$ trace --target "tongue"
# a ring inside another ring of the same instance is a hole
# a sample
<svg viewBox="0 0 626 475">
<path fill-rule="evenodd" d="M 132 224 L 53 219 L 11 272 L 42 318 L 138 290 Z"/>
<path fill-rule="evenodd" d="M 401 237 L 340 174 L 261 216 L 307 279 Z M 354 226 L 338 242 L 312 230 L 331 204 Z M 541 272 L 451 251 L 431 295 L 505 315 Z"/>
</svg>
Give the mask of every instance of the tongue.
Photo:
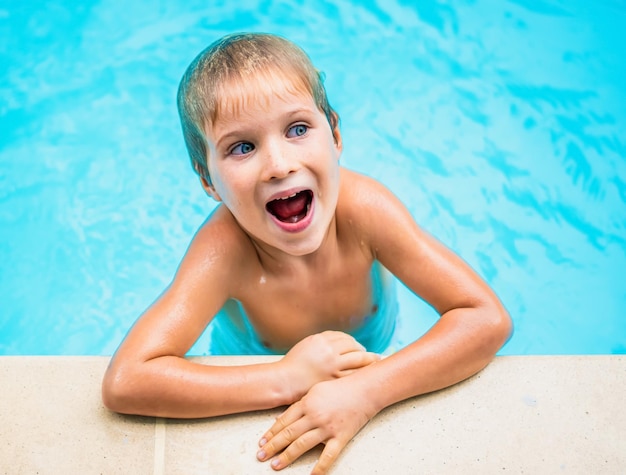
<svg viewBox="0 0 626 475">
<path fill-rule="evenodd" d="M 269 203 L 268 206 L 269 211 L 282 221 L 289 222 L 295 222 L 297 221 L 306 215 L 308 202 L 308 195 L 304 192 L 300 192 L 294 198 L 275 200 Z"/>
</svg>

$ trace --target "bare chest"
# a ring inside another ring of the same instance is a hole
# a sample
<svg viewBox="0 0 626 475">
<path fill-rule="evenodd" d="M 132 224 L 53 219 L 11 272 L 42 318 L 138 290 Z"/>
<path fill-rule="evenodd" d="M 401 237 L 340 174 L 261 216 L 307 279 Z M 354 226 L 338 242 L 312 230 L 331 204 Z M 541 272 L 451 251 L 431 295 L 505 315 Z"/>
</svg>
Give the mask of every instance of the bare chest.
<svg viewBox="0 0 626 475">
<path fill-rule="evenodd" d="M 261 275 L 257 281 L 247 286 L 239 299 L 248 319 L 255 329 L 260 341 L 270 349 L 281 350 L 289 348 L 302 339 L 309 335 L 327 330 L 349 331 L 359 327 L 367 316 L 376 312 L 376 304 L 372 288 L 371 265 L 363 265 L 356 268 L 333 270 L 317 274 L 314 278 L 309 275 L 287 275 L 277 279 Z"/>
</svg>

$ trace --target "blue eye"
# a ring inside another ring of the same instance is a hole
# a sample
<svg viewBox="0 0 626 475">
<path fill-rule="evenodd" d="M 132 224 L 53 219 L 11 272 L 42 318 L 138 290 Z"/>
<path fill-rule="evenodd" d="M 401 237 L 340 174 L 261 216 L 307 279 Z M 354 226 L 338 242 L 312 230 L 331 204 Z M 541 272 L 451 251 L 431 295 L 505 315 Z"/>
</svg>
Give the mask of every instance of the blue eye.
<svg viewBox="0 0 626 475">
<path fill-rule="evenodd" d="M 232 148 L 230 153 L 233 155 L 244 155 L 254 150 L 254 146 L 250 143 L 246 142 L 243 142 L 236 145 L 236 146 Z"/>
<path fill-rule="evenodd" d="M 305 135 L 308 130 L 308 126 L 301 124 L 299 124 L 292 127 L 288 130 L 287 136 L 291 138 L 292 137 L 297 137 Z"/>
</svg>

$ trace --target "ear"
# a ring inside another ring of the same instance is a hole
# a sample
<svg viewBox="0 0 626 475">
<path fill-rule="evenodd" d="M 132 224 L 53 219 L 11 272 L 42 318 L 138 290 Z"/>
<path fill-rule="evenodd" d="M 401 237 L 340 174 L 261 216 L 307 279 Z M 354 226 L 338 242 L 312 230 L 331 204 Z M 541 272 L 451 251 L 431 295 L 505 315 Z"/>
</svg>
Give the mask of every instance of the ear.
<svg viewBox="0 0 626 475">
<path fill-rule="evenodd" d="M 219 202 L 222 201 L 221 198 L 213 186 L 204 175 L 203 171 L 196 162 L 192 165 L 194 169 L 198 175 L 202 186 L 206 193 L 215 200 Z"/>
<path fill-rule="evenodd" d="M 198 176 L 200 177 L 201 184 L 206 193 L 216 201 L 221 202 L 221 198 L 215 189 L 213 185 L 209 183 L 207 179 L 203 176 L 202 175 Z"/>
<path fill-rule="evenodd" d="M 342 152 L 343 147 L 341 134 L 339 128 L 338 124 L 333 131 L 333 136 L 336 148 L 337 148 L 339 154 L 343 153 Z"/>
<path fill-rule="evenodd" d="M 332 132 L 333 137 L 334 141 L 339 153 L 341 154 L 342 150 L 342 141 L 341 134 L 339 126 L 339 118 L 336 112 L 334 110 L 332 113 L 334 119 L 334 123 L 336 124 Z"/>
</svg>

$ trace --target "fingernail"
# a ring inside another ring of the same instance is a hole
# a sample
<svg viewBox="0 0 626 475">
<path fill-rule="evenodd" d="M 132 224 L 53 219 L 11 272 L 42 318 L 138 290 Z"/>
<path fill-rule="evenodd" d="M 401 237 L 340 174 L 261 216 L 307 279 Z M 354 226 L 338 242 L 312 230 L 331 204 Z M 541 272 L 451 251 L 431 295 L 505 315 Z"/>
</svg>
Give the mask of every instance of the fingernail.
<svg viewBox="0 0 626 475">
<path fill-rule="evenodd" d="M 266 444 L 267 442 L 266 438 L 262 438 L 259 442 L 259 445 L 262 446 Z"/>
<path fill-rule="evenodd" d="M 271 466 L 275 468 L 277 468 L 280 464 L 280 460 L 277 458 L 276 458 L 271 461 Z"/>
<path fill-rule="evenodd" d="M 261 460 L 263 460 L 266 456 L 266 452 L 263 450 L 259 450 L 257 453 L 257 458 Z"/>
</svg>

